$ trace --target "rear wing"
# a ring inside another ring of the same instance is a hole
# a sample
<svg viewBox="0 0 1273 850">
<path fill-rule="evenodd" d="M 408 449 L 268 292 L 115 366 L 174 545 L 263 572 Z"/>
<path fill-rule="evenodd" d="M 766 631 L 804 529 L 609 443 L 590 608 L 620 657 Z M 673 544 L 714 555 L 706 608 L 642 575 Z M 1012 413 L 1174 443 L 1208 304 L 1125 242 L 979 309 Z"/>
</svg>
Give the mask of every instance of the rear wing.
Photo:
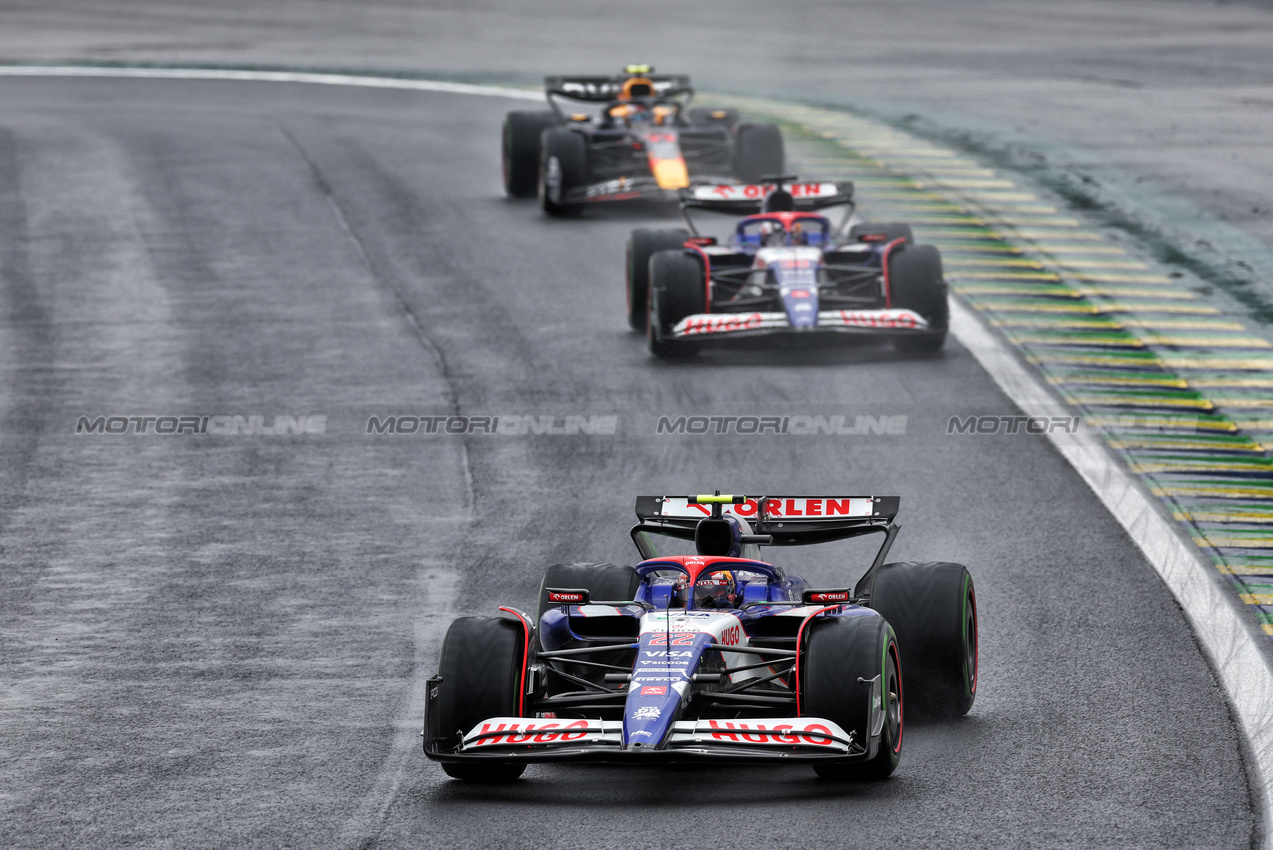
<svg viewBox="0 0 1273 850">
<path fill-rule="evenodd" d="M 870 533 L 888 532 L 899 509 L 900 496 L 832 497 L 788 496 L 704 496 L 641 496 L 636 499 L 636 512 L 639 523 L 632 529 L 634 541 L 639 533 L 646 532 L 692 540 L 700 520 L 731 513 L 748 521 L 758 536 L 768 537 L 764 544 L 781 546 L 808 545 L 844 539 Z"/>
<path fill-rule="evenodd" d="M 728 548 L 731 532 L 721 515 L 731 513 L 747 521 L 756 533 L 742 536 L 743 544 L 790 546 L 815 544 L 851 538 L 879 532 L 885 537 L 869 568 L 859 580 L 854 595 L 869 598 L 875 573 L 884 562 L 901 527 L 893 521 L 900 507 L 900 496 L 835 497 L 722 495 L 718 492 L 713 495 L 685 496 L 643 496 L 636 499 L 636 512 L 639 522 L 630 530 L 631 537 L 645 561 L 659 557 L 649 536 L 658 535 L 693 541 L 700 555 L 719 555 Z"/>
<path fill-rule="evenodd" d="M 610 76 L 545 76 L 545 90 L 550 103 L 554 96 L 585 103 L 605 103 L 617 99 L 630 75 Z M 641 74 L 642 79 L 649 80 L 654 89 L 654 96 L 658 98 L 669 98 L 693 94 L 689 75 Z"/>
<path fill-rule="evenodd" d="M 680 201 L 683 210 L 698 209 L 729 214 L 746 215 L 763 211 L 766 198 L 777 189 L 783 188 L 790 193 L 794 211 L 815 211 L 831 207 L 853 205 L 854 184 L 850 182 L 789 182 L 785 181 L 778 183 L 740 184 L 710 184 L 696 185 L 680 190 Z"/>
</svg>

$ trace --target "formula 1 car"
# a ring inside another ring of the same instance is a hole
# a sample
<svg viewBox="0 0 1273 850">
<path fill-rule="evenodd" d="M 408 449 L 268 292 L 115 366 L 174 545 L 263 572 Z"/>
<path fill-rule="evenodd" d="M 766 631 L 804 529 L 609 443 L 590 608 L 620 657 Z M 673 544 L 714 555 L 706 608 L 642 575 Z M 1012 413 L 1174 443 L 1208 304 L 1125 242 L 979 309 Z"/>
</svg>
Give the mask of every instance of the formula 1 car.
<svg viewBox="0 0 1273 850">
<path fill-rule="evenodd" d="M 629 322 L 634 329 L 646 330 L 650 351 L 659 358 L 692 355 L 708 343 L 768 336 L 810 337 L 831 334 L 884 334 L 900 349 L 933 351 L 942 348 L 948 331 L 949 310 L 940 254 L 935 247 L 915 244 L 910 226 L 902 223 L 850 223 L 854 207 L 852 183 L 801 182 L 793 175 L 766 177 L 764 184 L 696 186 L 682 191 L 681 205 L 690 229 L 637 229 L 628 241 L 626 285 Z M 738 222 L 727 244 L 699 234 L 690 215 L 692 209 L 734 214 L 752 212 Z M 845 215 L 837 227 L 816 210 L 841 206 Z"/>
<path fill-rule="evenodd" d="M 893 772 L 902 753 L 904 706 L 935 716 L 958 716 L 971 709 L 978 685 L 978 627 L 974 584 L 965 566 L 952 563 L 883 563 L 897 534 L 898 497 L 746 497 L 745 496 L 638 497 L 631 536 L 644 559 L 634 567 L 591 563 L 554 565 L 544 575 L 536 617 L 505 606 L 501 617 L 467 617 L 453 621 L 443 643 L 437 676 L 428 681 L 423 751 L 454 778 L 491 782 L 516 780 L 528 763 L 573 761 L 636 764 L 701 763 L 809 763 L 822 778 L 882 779 Z M 884 538 L 875 560 L 856 584 L 820 590 L 760 558 L 759 547 L 823 543 L 875 533 Z M 659 554 L 655 540 L 687 548 L 692 540 L 694 555 Z"/>
<path fill-rule="evenodd" d="M 546 77 L 545 85 L 550 111 L 516 111 L 508 113 L 502 131 L 502 164 L 506 193 L 513 198 L 538 196 L 544 211 L 555 216 L 580 209 L 587 203 L 667 195 L 705 177 L 751 179 L 783 170 L 784 150 L 781 133 L 774 124 L 740 123 L 737 110 L 688 109 L 693 92 L 687 75 L 654 75 L 650 66 L 628 66 L 623 75 L 612 77 Z M 566 112 L 559 100 L 566 100 L 574 112 Z"/>
</svg>

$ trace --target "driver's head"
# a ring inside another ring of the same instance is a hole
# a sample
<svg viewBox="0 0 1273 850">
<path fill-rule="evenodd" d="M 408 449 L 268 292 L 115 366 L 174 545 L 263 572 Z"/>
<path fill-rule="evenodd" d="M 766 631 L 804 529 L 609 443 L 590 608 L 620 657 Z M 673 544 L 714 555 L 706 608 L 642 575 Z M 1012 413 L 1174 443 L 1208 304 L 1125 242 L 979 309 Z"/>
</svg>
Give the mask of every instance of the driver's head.
<svg viewBox="0 0 1273 850">
<path fill-rule="evenodd" d="M 761 225 L 761 244 L 768 247 L 784 246 L 787 242 L 787 237 L 786 232 L 783 226 L 780 222 L 770 221 L 764 221 Z"/>
<path fill-rule="evenodd" d="M 694 586 L 694 608 L 699 609 L 736 609 L 738 600 L 735 577 L 731 571 L 717 571 L 700 575 Z"/>
</svg>

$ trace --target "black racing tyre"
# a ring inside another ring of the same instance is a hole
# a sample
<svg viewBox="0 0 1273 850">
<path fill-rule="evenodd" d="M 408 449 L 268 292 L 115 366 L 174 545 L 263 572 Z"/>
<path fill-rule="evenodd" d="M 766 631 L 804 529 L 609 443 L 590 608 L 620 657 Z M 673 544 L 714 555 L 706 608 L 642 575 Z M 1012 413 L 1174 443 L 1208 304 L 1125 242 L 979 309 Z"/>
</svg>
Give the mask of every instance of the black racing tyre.
<svg viewBox="0 0 1273 850">
<path fill-rule="evenodd" d="M 883 779 L 891 774 L 899 762 L 903 740 L 904 692 L 898 641 L 889 623 L 880 617 L 858 615 L 817 619 L 810 623 L 805 640 L 798 685 L 801 699 L 800 716 L 825 718 L 838 724 L 847 732 L 854 732 L 857 742 L 869 742 L 873 678 L 879 675 L 886 712 L 876 755 L 868 761 L 845 765 L 839 764 L 814 765 L 818 775 L 827 779 Z"/>
<path fill-rule="evenodd" d="M 510 198 L 533 198 L 537 193 L 541 137 L 544 130 L 561 122 L 559 118 L 551 111 L 514 111 L 507 114 L 502 130 L 502 168 L 505 191 Z"/>
<path fill-rule="evenodd" d="M 899 562 L 882 565 L 870 580 L 869 605 L 883 616 L 895 630 L 906 665 L 907 703 L 917 716 L 942 717 L 962 716 L 970 710 L 975 700 L 978 676 L 978 625 L 974 584 L 968 571 L 963 565 L 946 562 L 920 563 Z"/>
<path fill-rule="evenodd" d="M 889 256 L 889 285 L 892 307 L 911 309 L 927 320 L 932 330 L 922 334 L 895 336 L 894 347 L 904 351 L 937 351 L 944 345 L 949 327 L 948 285 L 944 279 L 940 254 L 935 246 L 906 244 L 894 249 Z"/>
<path fill-rule="evenodd" d="M 548 603 L 547 588 L 587 589 L 592 600 L 607 602 L 632 600 L 638 588 L 639 578 L 633 567 L 610 563 L 569 563 L 553 565 L 547 568 L 540 588 L 536 618 L 541 618 L 548 608 L 555 607 Z"/>
<path fill-rule="evenodd" d="M 738 126 L 735 135 L 734 170 L 735 177 L 746 183 L 755 183 L 760 181 L 761 177 L 784 174 L 785 154 L 783 138 L 778 127 L 773 124 L 743 124 Z"/>
<path fill-rule="evenodd" d="M 520 716 L 519 700 L 525 652 L 524 628 L 514 620 L 497 618 L 467 617 L 453 621 L 444 639 L 439 664 L 440 681 L 435 707 L 438 715 L 436 728 L 447 738 L 466 733 L 482 721 L 494 717 Z M 451 777 L 464 780 L 493 783 L 514 781 L 524 772 L 524 764 L 443 763 L 443 769 Z"/>
<path fill-rule="evenodd" d="M 740 119 L 738 110 L 730 108 L 718 109 L 701 107 L 690 109 L 688 113 L 688 121 L 691 126 L 714 126 L 735 127 Z"/>
<path fill-rule="evenodd" d="M 667 229 L 639 228 L 632 231 L 626 246 L 625 287 L 629 325 L 635 330 L 642 331 L 646 330 L 650 266 L 651 256 L 658 251 L 680 248 L 691 234 L 685 229 Z"/>
<path fill-rule="evenodd" d="M 665 250 L 653 254 L 650 260 L 650 296 L 649 319 L 647 323 L 647 339 L 650 352 L 659 358 L 674 358 L 694 355 L 697 351 L 697 344 L 667 338 L 673 327 L 685 317 L 706 312 L 706 272 L 700 259 L 682 250 Z"/>
<path fill-rule="evenodd" d="M 900 238 L 904 238 L 909 242 L 914 242 L 914 237 L 912 229 L 908 223 L 898 222 L 861 222 L 851 226 L 848 235 L 849 240 L 855 242 L 874 242 L 887 244 Z"/>
<path fill-rule="evenodd" d="M 541 144 L 540 163 L 538 178 L 538 191 L 542 209 L 550 215 L 560 216 L 579 211 L 582 204 L 562 201 L 571 190 L 585 186 L 587 181 L 587 143 L 583 134 L 564 127 L 550 127 L 543 132 Z"/>
</svg>

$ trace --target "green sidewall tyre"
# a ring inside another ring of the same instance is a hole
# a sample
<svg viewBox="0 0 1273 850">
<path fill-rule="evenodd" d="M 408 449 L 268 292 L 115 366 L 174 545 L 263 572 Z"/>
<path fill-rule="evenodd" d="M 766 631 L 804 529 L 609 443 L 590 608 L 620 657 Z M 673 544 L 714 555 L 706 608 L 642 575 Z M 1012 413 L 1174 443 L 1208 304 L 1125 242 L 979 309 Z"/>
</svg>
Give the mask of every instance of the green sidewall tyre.
<svg viewBox="0 0 1273 850">
<path fill-rule="evenodd" d="M 903 744 L 905 697 L 899 646 L 892 628 L 883 618 L 864 614 L 816 619 L 809 624 L 798 685 L 801 696 L 801 716 L 827 718 L 853 734 L 858 742 L 869 742 L 872 688 L 870 681 L 879 675 L 887 714 L 876 753 L 869 761 L 850 764 L 815 765 L 815 770 L 822 778 L 838 780 L 874 780 L 889 777 L 898 765 Z"/>
<path fill-rule="evenodd" d="M 902 656 L 906 661 L 908 704 L 914 716 L 951 717 L 965 715 L 974 705 L 978 683 L 979 645 L 975 586 L 967 568 L 960 564 L 945 562 L 921 563 L 898 562 L 882 565 L 871 580 L 869 605 L 891 623 L 897 635 Z"/>
</svg>

